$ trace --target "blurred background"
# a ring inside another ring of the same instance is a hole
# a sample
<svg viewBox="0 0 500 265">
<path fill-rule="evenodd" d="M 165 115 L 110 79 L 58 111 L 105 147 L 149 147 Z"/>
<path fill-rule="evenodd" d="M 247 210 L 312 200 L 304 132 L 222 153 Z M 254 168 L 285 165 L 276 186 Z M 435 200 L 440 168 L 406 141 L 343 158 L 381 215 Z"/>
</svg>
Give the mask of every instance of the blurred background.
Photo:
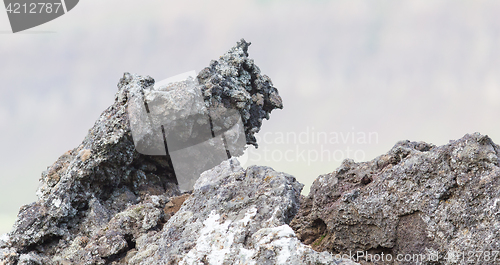
<svg viewBox="0 0 500 265">
<path fill-rule="evenodd" d="M 266 165 L 293 175 L 306 185 L 302 193 L 307 194 L 311 184 L 318 175 L 334 171 L 346 157 L 358 162 L 369 160 L 388 151 L 396 142 L 402 140 L 422 141 L 443 145 L 468 133 L 478 132 L 489 135 L 496 143 L 500 143 L 500 1 L 484 0 L 375 1 L 371 0 L 260 1 L 152 1 L 84 0 L 65 15 L 41 26 L 12 35 L 6 13 L 0 9 L 0 234 L 10 231 L 20 206 L 35 201 L 39 175 L 62 154 L 78 145 L 104 109 L 113 103 L 117 83 L 125 72 L 149 75 L 158 80 L 191 70 L 199 71 L 230 48 L 242 37 L 251 42 L 249 53 L 261 70 L 272 79 L 283 99 L 285 109 L 274 111 L 258 135 L 259 149 L 249 148 L 240 161 L 245 165 Z"/>
</svg>

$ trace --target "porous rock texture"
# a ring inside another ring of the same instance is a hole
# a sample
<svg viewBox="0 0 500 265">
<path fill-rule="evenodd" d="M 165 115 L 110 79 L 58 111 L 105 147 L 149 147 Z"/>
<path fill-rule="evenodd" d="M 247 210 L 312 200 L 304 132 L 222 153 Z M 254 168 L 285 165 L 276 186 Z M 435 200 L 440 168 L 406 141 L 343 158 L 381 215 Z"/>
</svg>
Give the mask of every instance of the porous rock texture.
<svg viewBox="0 0 500 265">
<path fill-rule="evenodd" d="M 204 68 L 198 75 L 198 82 L 202 85 L 201 89 L 204 97 L 211 107 L 221 104 L 234 106 L 240 113 L 244 124 L 247 143 L 257 146 L 256 138 L 254 136 L 260 129 L 263 118 L 269 119 L 270 112 L 274 109 L 283 107 L 282 100 L 273 84 L 268 76 L 261 74 L 260 70 L 253 60 L 248 58 L 248 47 L 251 44 L 242 39 L 236 46 L 222 56 L 217 60 L 212 61 L 209 67 Z"/>
<path fill-rule="evenodd" d="M 500 260 L 498 253 L 500 249 L 500 148 L 487 136 L 475 133 L 439 147 L 422 142 L 403 141 L 398 143 L 387 153 L 367 162 L 356 163 L 351 160 L 345 160 L 339 168 L 332 173 L 320 176 L 315 180 L 307 197 L 302 197 L 300 210 L 291 223 L 292 227 L 302 241 L 319 251 L 328 251 L 333 254 L 340 253 L 356 253 L 360 250 L 359 261 L 363 264 L 373 264 L 363 256 L 385 253 L 392 256 L 392 262 L 371 260 L 374 264 L 498 264 Z M 423 255 L 419 263 L 407 256 L 409 261 L 395 259 L 400 255 Z"/>
<path fill-rule="evenodd" d="M 268 167 L 252 166 L 244 170 L 237 161 L 233 158 L 208 171 L 204 172 L 196 184 L 193 193 L 176 214 L 165 224 L 160 232 L 152 232 L 137 239 L 136 250 L 127 261 L 130 264 L 287 264 L 356 264 L 348 260 L 336 260 L 326 252 L 319 253 L 299 241 L 288 224 L 298 209 L 300 192 L 303 185 L 297 182 L 293 176 L 275 171 Z"/>
<path fill-rule="evenodd" d="M 242 155 L 247 143 L 257 146 L 254 134 L 259 131 L 264 118 L 268 119 L 271 111 L 277 108 L 282 108 L 282 102 L 277 90 L 267 76 L 260 73 L 259 69 L 248 56 L 249 43 L 242 39 L 236 46 L 232 48 L 217 60 L 211 62 L 209 67 L 202 70 L 196 78 L 190 78 L 170 84 L 153 86 L 151 82 L 147 80 L 140 84 L 124 81 L 128 97 L 127 106 L 134 143 L 138 152 L 149 155 L 169 155 L 176 174 L 180 190 L 185 191 L 191 190 L 194 183 L 200 174 L 232 156 Z M 197 161 L 197 167 L 192 166 L 193 160 Z M 164 139 L 168 146 L 168 153 L 165 149 Z"/>
<path fill-rule="evenodd" d="M 357 163 L 348 159 L 334 172 L 320 176 L 315 181 L 307 198 L 300 195 L 302 185 L 292 176 L 262 166 L 241 167 L 235 159 L 229 159 L 204 172 L 196 181 L 191 192 L 180 192 L 170 155 L 143 155 L 136 150 L 130 127 L 141 123 L 141 117 L 128 117 L 129 106 L 141 107 L 146 97 L 153 103 L 156 95 L 177 99 L 164 107 L 183 113 L 182 99 L 193 86 L 201 91 L 202 103 L 191 109 L 189 115 L 206 115 L 210 108 L 236 110 L 242 118 L 245 143 L 256 145 L 255 134 L 273 109 L 282 107 L 281 99 L 267 76 L 262 75 L 247 53 L 249 43 L 242 41 L 199 73 L 198 78 L 155 88 L 152 77 L 126 74 L 120 81 L 114 104 L 105 110 L 81 144 L 63 155 L 41 175 L 38 201 L 21 208 L 12 231 L 0 237 L 0 265 L 24 264 L 296 264 L 497 264 L 500 260 L 500 148 L 489 137 L 476 133 L 439 147 L 427 143 L 404 141 L 397 143 L 389 152 L 370 161 Z M 229 121 L 212 126 L 216 132 L 234 123 Z M 187 131 L 193 122 L 180 119 Z M 142 137 L 155 132 L 144 128 Z M 397 260 L 400 254 L 414 260 Z M 372 260 L 365 258 L 369 254 L 378 259 Z"/>
<path fill-rule="evenodd" d="M 12 231 L 0 238 L 0 264 L 224 264 L 286 264 L 310 260 L 307 264 L 353 264 L 346 260 L 334 261 L 326 252 L 318 253 L 300 242 L 287 224 L 297 212 L 301 186 L 292 176 L 262 167 L 252 167 L 244 171 L 235 160 L 228 160 L 215 169 L 206 173 L 197 183 L 193 192 L 180 193 L 169 155 L 157 156 L 139 154 L 135 148 L 127 111 L 130 104 L 138 104 L 130 99 L 142 97 L 155 89 L 152 77 L 127 74 L 120 80 L 114 104 L 103 112 L 80 145 L 64 154 L 41 175 L 37 201 L 21 208 Z M 235 108 L 241 113 L 245 128 L 246 139 L 249 144 L 256 144 L 253 135 L 258 132 L 263 118 L 268 118 L 271 111 L 282 106 L 278 92 L 247 56 L 248 43 L 242 40 L 231 50 L 200 73 L 197 79 L 207 107 L 218 105 Z"/>
</svg>

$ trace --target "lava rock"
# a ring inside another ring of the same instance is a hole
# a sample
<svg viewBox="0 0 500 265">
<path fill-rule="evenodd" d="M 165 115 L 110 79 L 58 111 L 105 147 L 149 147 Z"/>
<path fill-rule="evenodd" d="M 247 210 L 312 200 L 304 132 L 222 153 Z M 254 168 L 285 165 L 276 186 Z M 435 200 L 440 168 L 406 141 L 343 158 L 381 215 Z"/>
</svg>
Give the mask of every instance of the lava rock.
<svg viewBox="0 0 500 265">
<path fill-rule="evenodd" d="M 210 106 L 222 105 L 235 108 L 240 112 L 244 124 L 247 143 L 258 147 L 254 134 L 259 131 L 264 118 L 269 119 L 269 115 L 271 111 L 277 108 L 283 108 L 282 100 L 278 93 L 277 89 L 273 87 L 272 81 L 267 75 L 263 75 L 257 65 L 255 65 L 253 59 L 248 59 L 248 48 L 251 43 L 247 42 L 243 39 L 235 46 L 217 60 L 212 61 L 209 67 L 207 67 L 200 72 L 197 79 L 200 84 L 205 99 Z"/>
<path fill-rule="evenodd" d="M 298 210 L 300 192 L 303 186 L 288 174 L 277 172 L 268 167 L 252 166 L 244 170 L 235 159 L 230 159 L 211 170 L 204 172 L 196 184 L 193 193 L 184 203 L 180 209 L 163 227 L 162 231 L 145 235 L 137 241 L 136 250 L 128 261 L 128 264 L 347 264 L 356 264 L 348 260 L 340 259 L 336 260 L 327 253 L 318 253 L 300 242 L 291 228 L 287 225 Z"/>
<path fill-rule="evenodd" d="M 164 95 L 154 88 L 155 81 L 151 77 L 125 73 L 119 84 L 114 104 L 103 112 L 80 145 L 62 155 L 55 163 L 42 173 L 37 201 L 21 207 L 12 231 L 0 239 L 0 264 L 111 264 L 128 260 L 134 252 L 136 243 L 149 234 L 158 232 L 177 210 L 166 210 L 167 205 L 179 203 L 177 197 L 181 195 L 169 154 L 161 155 L 140 154 L 135 147 L 130 125 L 138 120 L 130 120 L 129 106 L 137 106 L 137 99 Z M 201 81 L 197 86 L 205 91 L 200 108 L 194 110 L 202 112 L 214 107 L 236 108 L 244 114 L 245 127 L 243 139 L 254 145 L 253 134 L 259 130 L 263 118 L 269 118 L 269 114 L 273 109 L 282 107 L 280 97 L 267 76 L 260 75 L 259 70 L 247 56 L 248 43 L 243 40 L 217 61 L 219 65 L 228 65 L 224 69 L 212 66 L 203 71 L 196 79 L 175 83 L 172 98 L 179 98 L 188 91 L 187 82 Z M 166 108 L 175 109 L 177 100 Z M 209 89 L 210 84 L 217 84 L 217 88 Z"/>
<path fill-rule="evenodd" d="M 388 254 L 392 255 L 392 262 L 372 262 L 376 264 L 416 264 L 415 260 L 407 261 L 396 261 L 397 255 L 422 255 L 421 264 L 466 264 L 468 259 L 474 259 L 474 264 L 493 264 L 498 262 L 483 256 L 479 259 L 479 254 L 495 255 L 500 248 L 500 162 L 499 158 L 500 148 L 489 137 L 475 133 L 439 147 L 427 143 L 404 141 L 398 143 L 386 154 L 380 156 L 371 161 L 358 163 L 348 159 L 333 173 L 320 176 L 314 181 L 309 196 L 302 198 L 301 208 L 290 225 L 302 241 L 319 251 L 328 251 L 333 254 L 340 253 L 362 253 L 359 260 L 365 260 L 362 256 Z"/>
</svg>

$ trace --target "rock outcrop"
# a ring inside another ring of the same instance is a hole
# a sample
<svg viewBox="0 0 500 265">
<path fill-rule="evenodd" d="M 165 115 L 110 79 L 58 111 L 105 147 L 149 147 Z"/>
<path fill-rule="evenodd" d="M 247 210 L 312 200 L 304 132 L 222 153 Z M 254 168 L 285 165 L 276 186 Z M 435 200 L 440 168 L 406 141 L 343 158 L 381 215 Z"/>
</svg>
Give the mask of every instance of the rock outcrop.
<svg viewBox="0 0 500 265">
<path fill-rule="evenodd" d="M 301 207 L 291 225 L 301 240 L 319 251 L 328 251 L 332 253 L 360 253 L 355 260 L 366 261 L 368 253 L 378 258 L 389 255 L 393 262 L 373 262 L 379 264 L 421 264 L 497 264 L 500 260 L 499 254 L 500 246 L 500 147 L 492 142 L 489 137 L 476 133 L 439 147 L 421 142 L 402 141 L 398 143 L 387 153 L 367 162 L 356 163 L 351 160 L 345 160 L 339 168 L 332 173 L 320 176 L 314 181 L 309 196 L 302 198 Z M 403 260 L 396 260 L 399 254 Z"/>
<path fill-rule="evenodd" d="M 354 264 L 348 260 L 336 260 L 327 253 L 319 253 L 300 242 L 291 228 L 287 225 L 298 211 L 300 191 L 303 185 L 297 182 L 294 177 L 267 167 L 253 166 L 243 170 L 237 160 L 231 159 L 212 169 L 203 173 L 197 184 L 193 193 L 176 214 L 165 224 L 160 232 L 152 232 L 137 239 L 134 252 L 130 256 L 126 264 L 323 264 Z"/>
<path fill-rule="evenodd" d="M 243 40 L 195 77 L 155 88 L 152 77 L 126 74 L 120 81 L 114 104 L 103 113 L 80 145 L 64 154 L 41 175 L 38 201 L 22 207 L 12 231 L 0 237 L 0 265 L 29 264 L 256 264 L 497 264 L 500 260 L 500 147 L 486 136 L 476 133 L 439 147 L 427 143 L 405 141 L 397 143 L 389 152 L 370 161 L 357 163 L 348 159 L 333 173 L 320 176 L 315 180 L 307 197 L 299 195 L 303 186 L 292 176 L 267 167 L 253 166 L 243 169 L 232 156 L 242 152 L 246 144 L 257 145 L 254 135 L 272 110 L 282 107 L 281 98 L 271 82 L 248 57 L 248 43 Z M 173 153 L 206 141 L 208 148 L 185 153 L 197 160 L 182 166 L 195 168 L 189 173 L 197 177 L 181 185 Z M 163 128 L 143 121 L 169 116 L 161 122 Z M 210 154 L 214 149 L 222 152 L 223 161 Z M 176 139 L 178 145 L 168 145 L 167 139 Z M 137 144 L 145 148 L 147 154 L 138 151 Z M 200 127 L 210 132 L 201 134 Z M 241 130 L 231 132 L 235 126 Z M 193 191 L 184 192 L 186 186 Z"/>
<path fill-rule="evenodd" d="M 131 125 L 142 125 L 129 111 L 131 106 L 140 107 L 148 101 L 142 101 L 145 97 L 154 103 L 156 96 L 171 99 L 185 99 L 186 91 L 194 86 L 202 92 L 202 101 L 188 115 L 211 115 L 210 128 L 213 136 L 234 124 L 215 110 L 234 109 L 241 115 L 245 143 L 256 145 L 254 134 L 259 131 L 263 119 L 274 109 L 282 107 L 281 98 L 268 77 L 260 74 L 260 70 L 247 55 L 248 43 L 243 40 L 199 74 L 196 80 L 187 80 L 156 89 L 152 77 L 127 74 L 120 80 L 114 104 L 104 111 L 81 144 L 63 155 L 41 175 L 37 201 L 21 208 L 12 231 L 0 238 L 0 264 L 221 264 L 281 264 L 312 259 L 318 264 L 351 264 L 350 261 L 334 260 L 325 253 L 318 253 L 300 242 L 287 224 L 297 212 L 301 186 L 292 176 L 262 167 L 241 168 L 235 160 L 230 160 L 208 172 L 197 182 L 193 192 L 180 192 L 170 153 L 163 155 L 140 154 L 136 149 Z M 198 119 L 174 120 L 182 126 L 197 126 Z M 182 114 L 180 100 L 164 107 Z M 146 136 L 153 131 L 139 126 L 140 136 Z M 238 154 L 238 150 L 230 150 L 225 149 L 232 154 Z M 201 167 L 200 163 L 194 163 L 194 167 Z"/>
</svg>

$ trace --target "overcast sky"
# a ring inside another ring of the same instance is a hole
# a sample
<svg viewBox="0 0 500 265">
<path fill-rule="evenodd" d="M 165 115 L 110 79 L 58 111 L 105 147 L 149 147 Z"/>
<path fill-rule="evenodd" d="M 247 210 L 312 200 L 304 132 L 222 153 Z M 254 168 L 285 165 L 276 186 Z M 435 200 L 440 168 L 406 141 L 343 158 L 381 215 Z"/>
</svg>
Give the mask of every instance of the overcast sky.
<svg viewBox="0 0 500 265">
<path fill-rule="evenodd" d="M 283 99 L 284 109 L 274 111 L 258 135 L 260 142 L 259 149 L 250 148 L 242 161 L 246 164 L 268 165 L 293 175 L 305 185 L 304 194 L 318 175 L 334 171 L 346 157 L 358 162 L 369 160 L 388 151 L 399 140 L 425 141 L 440 145 L 469 133 L 478 132 L 489 135 L 496 143 L 500 143 L 500 18 L 500 1 L 421 1 L 376 1 L 370 0 L 318 1 L 114 1 L 84 0 L 62 17 L 24 32 L 12 34 L 6 13 L 0 10 L 0 138 L 2 142 L 0 162 L 0 234 L 10 230 L 20 206 L 36 200 L 35 192 L 41 172 L 62 154 L 78 145 L 104 109 L 113 103 L 117 82 L 125 72 L 149 75 L 158 80 L 191 70 L 199 71 L 231 47 L 242 37 L 251 42 L 249 53 L 261 70 L 273 80 Z"/>
</svg>

